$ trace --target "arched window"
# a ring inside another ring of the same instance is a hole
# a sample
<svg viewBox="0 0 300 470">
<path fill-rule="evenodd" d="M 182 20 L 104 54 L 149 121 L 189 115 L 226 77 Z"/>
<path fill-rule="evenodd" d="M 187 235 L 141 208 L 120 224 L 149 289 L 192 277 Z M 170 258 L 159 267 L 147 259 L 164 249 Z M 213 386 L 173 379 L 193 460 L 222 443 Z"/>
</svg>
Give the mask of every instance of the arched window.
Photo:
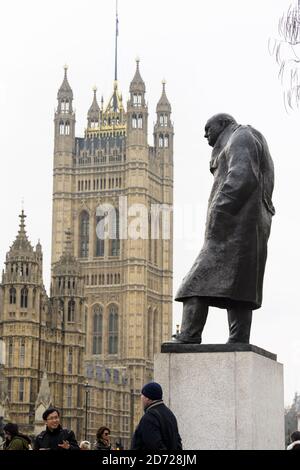
<svg viewBox="0 0 300 470">
<path fill-rule="evenodd" d="M 8 362 L 8 367 L 12 367 L 13 365 L 13 360 L 14 354 L 13 356 L 14 351 L 13 342 L 13 338 L 10 337 L 8 343 L 8 359 L 7 364 Z"/>
<path fill-rule="evenodd" d="M 139 114 L 138 117 L 138 128 L 141 129 L 143 128 L 143 118 L 141 114 Z"/>
<path fill-rule="evenodd" d="M 33 292 L 32 303 L 32 307 L 35 308 L 36 298 L 36 290 L 34 287 Z"/>
<path fill-rule="evenodd" d="M 65 135 L 70 135 L 70 125 L 69 121 L 66 121 L 65 126 Z"/>
<path fill-rule="evenodd" d="M 80 216 L 80 234 L 79 253 L 79 257 L 88 257 L 89 251 L 89 214 L 85 211 L 83 211 Z"/>
<path fill-rule="evenodd" d="M 72 385 L 67 385 L 67 407 L 70 408 L 72 407 Z"/>
<path fill-rule="evenodd" d="M 159 116 L 159 120 L 160 126 L 163 126 L 164 124 L 164 115 L 162 114 Z"/>
<path fill-rule="evenodd" d="M 64 318 L 64 301 L 65 300 L 61 299 L 59 301 L 59 309 L 62 319 Z"/>
<path fill-rule="evenodd" d="M 16 289 L 12 287 L 12 289 L 11 287 L 9 293 L 10 299 L 10 304 L 16 304 Z"/>
<path fill-rule="evenodd" d="M 93 322 L 93 354 L 101 354 L 102 352 L 102 333 L 103 311 L 101 306 L 97 305 L 94 307 Z"/>
<path fill-rule="evenodd" d="M 154 354 L 159 352 L 161 343 L 162 342 L 161 333 L 161 317 L 156 307 L 153 312 L 153 352 Z"/>
<path fill-rule="evenodd" d="M 108 351 L 109 354 L 117 354 L 118 350 L 118 310 L 117 306 L 113 305 L 112 304 L 109 308 L 109 323 L 108 334 L 109 338 Z"/>
<path fill-rule="evenodd" d="M 96 249 L 95 251 L 96 257 L 103 256 L 104 256 L 104 238 L 99 237 L 97 233 L 96 234 Z M 96 228 L 98 224 L 98 223 L 105 217 L 101 215 L 102 216 L 96 216 Z"/>
<path fill-rule="evenodd" d="M 67 368 L 69 374 L 72 374 L 73 370 L 73 351 L 71 347 L 70 347 L 68 351 Z"/>
<path fill-rule="evenodd" d="M 75 301 L 73 299 L 68 302 L 68 322 L 74 322 L 75 320 Z"/>
<path fill-rule="evenodd" d="M 166 114 L 164 114 L 164 126 L 166 127 L 168 124 L 168 115 Z"/>
<path fill-rule="evenodd" d="M 115 217 L 112 218 L 113 227 L 112 228 L 112 234 L 113 238 L 110 241 L 110 251 L 109 255 L 112 256 L 119 256 L 120 249 L 119 230 L 119 223 L 120 225 L 119 216 L 119 209 L 115 207 Z"/>
<path fill-rule="evenodd" d="M 60 135 L 64 135 L 64 123 L 65 122 L 61 121 L 59 123 L 59 133 Z"/>
<path fill-rule="evenodd" d="M 22 377 L 20 378 L 19 379 L 19 401 L 22 402 L 23 402 L 24 398 L 24 378 Z"/>
<path fill-rule="evenodd" d="M 162 148 L 164 144 L 164 138 L 162 134 L 160 134 L 159 137 L 159 147 Z"/>
<path fill-rule="evenodd" d="M 25 359 L 25 339 L 23 338 L 22 337 L 20 342 L 19 359 L 19 365 L 20 367 L 24 367 Z"/>
<path fill-rule="evenodd" d="M 151 359 L 153 359 L 153 327 L 154 329 L 153 320 L 153 312 L 151 307 L 148 308 L 147 325 L 147 357 Z"/>
<path fill-rule="evenodd" d="M 154 264 L 156 264 L 157 266 L 158 262 L 158 241 L 156 238 L 154 241 Z"/>
<path fill-rule="evenodd" d="M 151 233 L 152 223 L 151 214 L 149 211 L 148 220 L 148 259 L 151 263 L 152 259 L 152 231 Z"/>
<path fill-rule="evenodd" d="M 137 94 L 133 94 L 133 105 L 136 106 L 138 105 L 138 95 Z"/>
<path fill-rule="evenodd" d="M 67 98 L 66 100 L 62 100 L 61 103 L 61 111 L 62 113 L 66 113 L 69 112 L 70 106 L 70 104 Z"/>
<path fill-rule="evenodd" d="M 167 135 L 165 135 L 164 142 L 164 147 L 167 148 L 168 148 L 169 144 L 169 136 Z"/>
<path fill-rule="evenodd" d="M 132 119 L 132 127 L 133 129 L 137 128 L 137 118 L 136 114 L 133 114 Z"/>
<path fill-rule="evenodd" d="M 28 290 L 25 286 L 21 291 L 21 308 L 27 308 L 28 304 Z"/>
</svg>

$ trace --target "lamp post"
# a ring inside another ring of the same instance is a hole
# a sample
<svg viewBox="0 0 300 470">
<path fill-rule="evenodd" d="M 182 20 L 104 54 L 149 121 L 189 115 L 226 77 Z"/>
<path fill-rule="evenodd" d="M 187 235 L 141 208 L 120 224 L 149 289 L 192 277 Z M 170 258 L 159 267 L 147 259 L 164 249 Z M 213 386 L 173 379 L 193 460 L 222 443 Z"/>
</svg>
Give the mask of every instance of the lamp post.
<svg viewBox="0 0 300 470">
<path fill-rule="evenodd" d="M 88 420 L 88 406 L 89 388 L 90 386 L 87 380 L 84 384 L 85 394 L 85 428 L 84 439 L 87 440 Z"/>
</svg>

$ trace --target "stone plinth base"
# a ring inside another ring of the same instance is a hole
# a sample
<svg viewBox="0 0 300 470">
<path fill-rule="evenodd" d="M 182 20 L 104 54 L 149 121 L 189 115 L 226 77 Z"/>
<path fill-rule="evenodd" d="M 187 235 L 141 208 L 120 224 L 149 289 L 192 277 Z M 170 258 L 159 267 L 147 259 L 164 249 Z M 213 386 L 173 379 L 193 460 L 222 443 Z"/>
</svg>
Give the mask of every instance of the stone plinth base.
<svg viewBox="0 0 300 470">
<path fill-rule="evenodd" d="M 231 449 L 284 449 L 284 408 L 283 385 L 283 366 L 276 361 L 276 356 L 256 346 L 240 344 L 212 345 L 192 345 L 164 343 L 160 354 L 155 355 L 154 368 L 154 379 L 163 386 L 165 404 L 171 408 L 177 418 L 184 449 L 204 450 Z"/>
</svg>

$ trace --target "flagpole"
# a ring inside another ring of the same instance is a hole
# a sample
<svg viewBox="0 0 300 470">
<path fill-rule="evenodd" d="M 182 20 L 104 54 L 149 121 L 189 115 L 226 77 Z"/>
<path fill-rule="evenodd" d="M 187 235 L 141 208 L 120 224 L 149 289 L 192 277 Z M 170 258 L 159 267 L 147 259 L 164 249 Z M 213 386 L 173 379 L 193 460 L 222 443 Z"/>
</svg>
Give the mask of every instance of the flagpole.
<svg viewBox="0 0 300 470">
<path fill-rule="evenodd" d="M 115 81 L 117 81 L 117 48 L 118 28 L 118 0 L 116 0 L 116 24 L 115 41 Z"/>
</svg>

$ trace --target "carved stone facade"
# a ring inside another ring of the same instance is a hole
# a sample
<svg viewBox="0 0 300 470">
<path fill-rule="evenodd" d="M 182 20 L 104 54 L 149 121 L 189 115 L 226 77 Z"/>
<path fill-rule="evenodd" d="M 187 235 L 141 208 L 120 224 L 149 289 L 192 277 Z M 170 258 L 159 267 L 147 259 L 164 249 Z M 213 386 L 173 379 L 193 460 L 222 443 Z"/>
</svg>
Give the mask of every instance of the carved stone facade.
<svg viewBox="0 0 300 470">
<path fill-rule="evenodd" d="M 83 293 L 84 288 L 78 262 L 73 257 L 72 262 L 77 271 L 73 278 L 78 303 L 74 306 L 72 322 L 68 316 L 68 306 L 72 305 L 74 293 L 70 290 L 63 293 L 66 307 L 64 311 L 59 309 L 55 297 L 49 299 L 44 287 L 42 268 L 43 257 L 40 242 L 34 249 L 28 239 L 25 229 L 25 215 L 22 210 L 20 227 L 17 237 L 6 256 L 5 269 L 2 274 L 0 316 L 0 337 L 5 346 L 5 358 L 3 372 L 5 378 L 6 398 L 8 403 L 10 420 L 18 423 L 23 431 L 33 436 L 34 432 L 37 398 L 41 396 L 43 372 L 47 373 L 52 399 L 47 401 L 59 404 L 65 420 L 76 432 L 80 432 L 83 425 L 83 411 L 82 396 L 83 368 L 82 361 L 85 343 Z M 56 270 L 61 272 L 67 285 L 69 278 L 65 269 L 67 253 L 64 253 L 56 265 Z M 38 405 L 44 402 L 44 409 L 48 403 L 41 401 Z"/>
<path fill-rule="evenodd" d="M 171 338 L 172 304 L 172 215 L 173 193 L 173 125 L 171 121 L 171 107 L 166 95 L 164 82 L 161 96 L 156 107 L 157 118 L 153 129 L 154 145 L 148 145 L 148 108 L 145 97 L 145 86 L 137 60 L 135 73 L 130 85 L 126 111 L 116 80 L 109 103 L 104 107 L 103 100 L 98 105 L 95 88 L 92 103 L 87 116 L 87 127 L 83 138 L 75 137 L 75 114 L 73 110 L 73 93 L 68 81 L 66 69 L 63 83 L 58 93 L 58 103 L 55 120 L 52 263 L 61 256 L 63 241 L 63 227 L 69 227 L 74 235 L 74 254 L 80 263 L 85 283 L 86 327 L 87 346 L 85 351 L 86 375 L 93 387 L 91 391 L 92 409 L 89 431 L 94 435 L 99 424 L 108 425 L 116 437 L 125 437 L 124 433 L 131 432 L 141 415 L 140 392 L 142 385 L 153 378 L 153 354 L 160 351 L 160 343 Z M 97 398 L 103 387 L 96 378 L 96 370 L 100 368 L 104 370 L 108 367 L 124 370 L 128 375 L 132 416 L 129 421 L 127 415 L 121 416 L 109 403 L 123 401 L 122 391 L 118 397 L 112 389 L 103 410 L 101 400 Z M 169 224 L 163 235 L 161 229 Z M 108 238 L 102 232 L 106 227 Z"/>
<path fill-rule="evenodd" d="M 141 415 L 140 391 L 143 384 L 153 379 L 153 357 L 160 349 L 160 344 L 171 337 L 172 301 L 173 126 L 171 120 L 171 107 L 165 92 L 165 83 L 156 108 L 157 118 L 153 129 L 154 145 L 148 145 L 148 107 L 145 100 L 145 87 L 137 61 L 135 74 L 130 85 L 130 94 L 126 110 L 115 80 L 111 97 L 106 107 L 98 105 L 95 89 L 84 137 L 75 137 L 75 113 L 73 109 L 73 93 L 67 78 L 67 69 L 57 96 L 58 100 L 55 119 L 52 243 L 52 277 L 50 297 L 46 294 L 42 277 L 42 250 L 39 242 L 34 250 L 26 236 L 23 210 L 18 236 L 7 255 L 0 292 L 0 336 L 5 342 L 6 359 L 3 371 L 8 393 L 1 396 L 1 403 L 7 403 L 11 420 L 18 422 L 24 432 L 32 434 L 41 426 L 41 412 L 50 402 L 62 410 L 63 424 L 74 430 L 78 438 L 86 437 L 93 441 L 98 428 L 104 424 L 111 429 L 112 441 L 119 440 L 128 448 L 132 432 Z"/>
</svg>

